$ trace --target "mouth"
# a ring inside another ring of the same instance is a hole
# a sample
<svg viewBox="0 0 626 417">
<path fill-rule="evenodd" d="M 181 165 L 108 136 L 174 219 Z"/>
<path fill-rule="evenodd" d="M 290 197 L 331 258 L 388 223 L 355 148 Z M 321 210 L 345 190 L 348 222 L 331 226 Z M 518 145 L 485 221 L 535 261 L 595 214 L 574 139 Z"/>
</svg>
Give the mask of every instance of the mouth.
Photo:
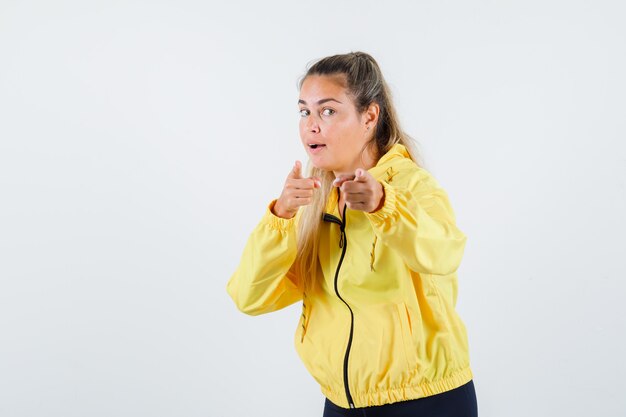
<svg viewBox="0 0 626 417">
<path fill-rule="evenodd" d="M 311 149 L 317 149 L 322 148 L 327 146 L 325 144 L 317 143 L 309 143 L 308 146 Z"/>
</svg>

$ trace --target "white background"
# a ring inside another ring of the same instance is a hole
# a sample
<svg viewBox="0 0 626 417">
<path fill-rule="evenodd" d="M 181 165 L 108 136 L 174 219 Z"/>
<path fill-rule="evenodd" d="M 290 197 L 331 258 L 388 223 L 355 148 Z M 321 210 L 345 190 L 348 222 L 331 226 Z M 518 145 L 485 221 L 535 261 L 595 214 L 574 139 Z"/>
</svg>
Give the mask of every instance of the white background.
<svg viewBox="0 0 626 417">
<path fill-rule="evenodd" d="M 283 2 L 129 1 L 0 1 L 0 416 L 42 416 L 293 416 L 316 417 L 322 415 L 323 395 L 298 358 L 292 343 L 301 305 L 254 318 L 238 312 L 225 289 L 248 236 L 271 199 L 277 197 L 295 159 L 307 160 L 298 135 L 297 81 L 312 60 L 337 53 L 362 50 L 376 57 L 392 90 L 404 129 L 419 141 L 425 165 L 447 191 L 468 242 L 459 274 L 458 310 L 467 325 L 480 416 L 619 416 L 625 411 L 624 269 L 626 226 L 626 101 L 625 6 L 620 1 L 350 1 Z"/>
</svg>

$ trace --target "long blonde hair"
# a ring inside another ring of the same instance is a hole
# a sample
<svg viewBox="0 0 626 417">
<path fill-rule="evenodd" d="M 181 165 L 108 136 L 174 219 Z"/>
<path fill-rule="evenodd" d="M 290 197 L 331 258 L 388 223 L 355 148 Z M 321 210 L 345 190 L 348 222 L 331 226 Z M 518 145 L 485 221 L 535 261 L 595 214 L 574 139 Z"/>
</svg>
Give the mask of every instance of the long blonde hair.
<svg viewBox="0 0 626 417">
<path fill-rule="evenodd" d="M 378 64 L 371 55 L 363 52 L 353 52 L 325 57 L 313 63 L 298 83 L 298 90 L 309 75 L 344 75 L 346 94 L 351 97 L 356 109 L 360 115 L 373 103 L 377 103 L 379 107 L 379 115 L 372 139 L 366 146 L 374 146 L 377 160 L 396 144 L 404 145 L 415 163 L 421 166 L 415 141 L 401 129 L 398 117 L 392 101 L 392 95 Z M 333 172 L 317 168 L 307 164 L 307 175 L 321 178 L 321 188 L 314 194 L 311 204 L 302 207 L 297 229 L 298 249 L 294 265 L 296 274 L 302 279 L 304 293 L 314 291 L 320 267 L 318 257 L 319 239 L 319 232 L 325 207 L 330 194 L 335 177 Z"/>
</svg>

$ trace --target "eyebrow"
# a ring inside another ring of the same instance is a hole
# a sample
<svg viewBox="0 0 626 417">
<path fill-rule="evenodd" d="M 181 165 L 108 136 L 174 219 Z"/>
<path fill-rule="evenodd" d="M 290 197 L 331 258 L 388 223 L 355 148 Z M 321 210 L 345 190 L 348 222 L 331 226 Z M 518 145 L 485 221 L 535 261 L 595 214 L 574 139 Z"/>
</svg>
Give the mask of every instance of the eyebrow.
<svg viewBox="0 0 626 417">
<path fill-rule="evenodd" d="M 325 98 L 318 101 L 317 104 L 320 105 L 326 102 L 331 101 L 335 101 L 338 103 L 342 104 L 341 102 L 333 98 Z M 305 100 L 299 99 L 298 102 L 298 104 L 302 104 L 306 105 L 307 104 Z"/>
</svg>

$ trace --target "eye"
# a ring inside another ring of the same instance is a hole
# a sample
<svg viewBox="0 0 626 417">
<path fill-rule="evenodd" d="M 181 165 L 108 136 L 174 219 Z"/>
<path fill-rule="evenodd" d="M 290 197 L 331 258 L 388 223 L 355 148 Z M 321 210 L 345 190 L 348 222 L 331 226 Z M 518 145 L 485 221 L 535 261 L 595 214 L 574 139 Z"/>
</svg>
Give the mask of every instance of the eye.
<svg viewBox="0 0 626 417">
<path fill-rule="evenodd" d="M 324 112 L 329 111 L 333 113 L 327 114 L 325 115 L 331 115 L 335 113 L 335 111 L 334 110 L 329 108 L 326 108 L 323 110 L 323 115 L 324 113 Z"/>
<path fill-rule="evenodd" d="M 301 117 L 303 117 L 307 114 L 304 114 L 309 111 L 305 109 L 300 109 L 300 112 L 299 110 Z"/>
</svg>

